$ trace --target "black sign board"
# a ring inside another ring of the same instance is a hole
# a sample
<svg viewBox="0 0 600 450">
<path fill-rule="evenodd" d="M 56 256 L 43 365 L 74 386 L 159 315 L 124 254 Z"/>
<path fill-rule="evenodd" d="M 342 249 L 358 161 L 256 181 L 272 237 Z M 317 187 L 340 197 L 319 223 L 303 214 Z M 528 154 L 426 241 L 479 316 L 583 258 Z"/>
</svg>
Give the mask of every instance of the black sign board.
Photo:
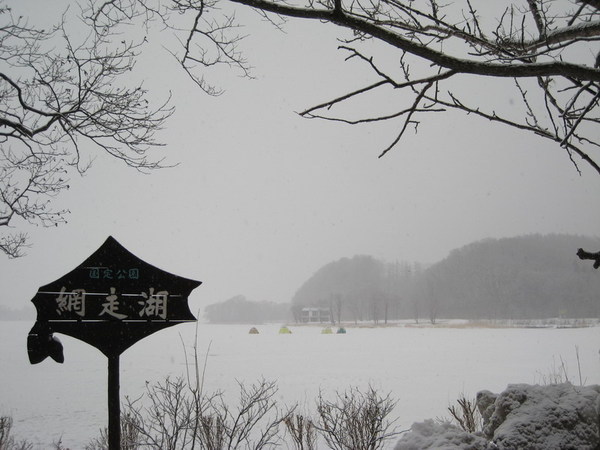
<svg viewBox="0 0 600 450">
<path fill-rule="evenodd" d="M 181 277 L 162 270 L 140 259 L 127 250 L 110 236 L 101 247 L 76 268 L 59 279 L 40 288 L 32 300 L 37 310 L 37 320 L 28 336 L 27 346 L 30 362 L 35 365 L 49 356 L 61 364 L 64 360 L 61 343 L 53 336 L 54 332 L 62 333 L 81 340 L 99 349 L 108 359 L 108 438 L 109 450 L 120 450 L 119 354 L 141 339 L 159 330 L 179 323 L 196 321 L 188 306 L 188 296 L 201 282 Z"/>
<path fill-rule="evenodd" d="M 164 271 L 140 259 L 122 246 L 110 236 L 100 248 L 75 269 L 57 280 L 40 288 L 32 300 L 37 310 L 37 321 L 30 335 L 40 335 L 56 332 L 65 334 L 81 340 L 97 348 L 108 356 L 121 353 L 139 340 L 159 330 L 179 323 L 196 321 L 188 306 L 188 296 L 201 282 L 184 278 Z"/>
</svg>

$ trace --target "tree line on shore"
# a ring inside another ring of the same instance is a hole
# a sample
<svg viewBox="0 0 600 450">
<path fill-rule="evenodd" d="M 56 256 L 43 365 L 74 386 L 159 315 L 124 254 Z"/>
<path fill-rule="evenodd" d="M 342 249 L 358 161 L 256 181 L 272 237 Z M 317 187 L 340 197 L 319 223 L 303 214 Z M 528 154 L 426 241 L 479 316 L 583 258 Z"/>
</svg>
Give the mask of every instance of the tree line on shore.
<svg viewBox="0 0 600 450">
<path fill-rule="evenodd" d="M 375 323 L 409 319 L 430 321 L 434 323 L 440 318 L 485 319 L 536 319 L 554 317 L 600 317 L 600 273 L 587 263 L 578 259 L 573 249 L 582 246 L 600 246 L 599 238 L 565 235 L 540 235 L 536 234 L 510 238 L 481 240 L 454 250 L 443 260 L 426 267 L 419 263 L 400 261 L 389 263 L 367 255 L 360 255 L 331 262 L 318 269 L 296 292 L 290 303 L 253 302 L 241 296 L 207 306 L 204 316 L 211 322 L 258 323 L 272 321 L 301 320 L 303 308 L 314 307 L 329 309 L 332 322 L 350 322 L 371 321 Z"/>
</svg>

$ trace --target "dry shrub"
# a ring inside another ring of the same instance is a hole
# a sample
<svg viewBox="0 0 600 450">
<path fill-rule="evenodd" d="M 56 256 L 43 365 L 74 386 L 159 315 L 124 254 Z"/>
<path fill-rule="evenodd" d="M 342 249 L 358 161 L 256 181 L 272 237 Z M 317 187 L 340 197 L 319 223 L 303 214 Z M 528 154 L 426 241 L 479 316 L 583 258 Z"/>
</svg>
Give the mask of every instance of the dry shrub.
<svg viewBox="0 0 600 450">
<path fill-rule="evenodd" d="M 25 440 L 21 441 L 16 441 L 12 435 L 11 436 L 12 431 L 13 419 L 8 416 L 0 416 L 0 450 L 29 450 L 33 449 L 33 444 Z"/>
<path fill-rule="evenodd" d="M 396 405 L 396 401 L 392 400 L 389 394 L 384 397 L 380 396 L 374 388 L 369 387 L 366 392 L 362 392 L 356 387 L 342 393 L 336 392 L 336 398 L 332 401 L 325 400 L 320 393 L 317 406 L 318 420 L 317 428 L 330 448 L 334 450 L 374 450 L 382 448 L 385 442 L 399 434 L 394 425 L 395 420 L 390 421 L 388 417 Z"/>
<path fill-rule="evenodd" d="M 312 450 L 316 449 L 317 432 L 312 420 L 300 414 L 291 413 L 284 419 L 284 423 L 289 434 L 291 436 L 294 447 L 298 450 Z"/>
<path fill-rule="evenodd" d="M 464 394 L 456 400 L 456 405 L 449 406 L 448 409 L 455 423 L 463 430 L 470 433 L 474 433 L 481 430 L 483 425 L 483 421 L 475 400 L 467 399 Z"/>
<path fill-rule="evenodd" d="M 121 432 L 120 436 L 121 440 L 120 445 L 120 450 L 136 450 L 140 448 L 138 444 L 139 442 L 139 431 L 138 433 L 139 424 L 135 423 L 136 418 L 127 413 L 121 415 L 121 422 L 120 420 Z M 100 430 L 100 437 L 94 439 L 85 446 L 85 450 L 106 450 L 109 448 L 108 443 L 108 431 L 106 427 L 102 430 Z M 61 448 L 57 448 L 54 450 L 62 450 L 62 446 Z"/>
<path fill-rule="evenodd" d="M 203 394 L 201 390 L 191 386 L 182 378 L 171 379 L 167 377 L 164 382 L 160 382 L 153 385 L 147 384 L 146 394 L 147 404 L 143 406 L 141 397 L 132 401 L 127 399 L 124 408 L 137 437 L 134 449 L 188 450 L 199 449 L 215 450 L 251 448 L 258 449 L 275 444 L 280 440 L 278 432 L 279 426 L 290 413 L 279 410 L 273 397 L 278 391 L 275 383 L 262 380 L 248 387 L 240 383 L 240 398 L 237 408 L 231 408 L 225 401 L 221 391 L 209 395 Z"/>
</svg>

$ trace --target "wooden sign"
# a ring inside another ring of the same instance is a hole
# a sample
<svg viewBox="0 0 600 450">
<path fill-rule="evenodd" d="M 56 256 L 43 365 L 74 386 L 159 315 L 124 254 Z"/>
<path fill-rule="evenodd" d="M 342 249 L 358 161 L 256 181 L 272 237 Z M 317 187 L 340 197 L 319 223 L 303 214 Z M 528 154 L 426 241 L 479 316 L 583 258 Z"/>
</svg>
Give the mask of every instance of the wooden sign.
<svg viewBox="0 0 600 450">
<path fill-rule="evenodd" d="M 31 363 L 35 363 L 44 359 L 45 346 L 49 345 L 48 354 L 52 357 L 56 339 L 51 335 L 55 332 L 62 333 L 81 340 L 97 348 L 107 356 L 118 355 L 141 339 L 161 329 L 185 322 L 196 321 L 188 306 L 188 296 L 201 282 L 181 277 L 162 270 L 140 259 L 122 246 L 110 236 L 100 248 L 75 269 L 57 280 L 40 288 L 32 300 L 37 310 L 37 321 L 30 333 L 28 348 Z"/>
<path fill-rule="evenodd" d="M 101 247 L 76 268 L 59 279 L 40 288 L 32 300 L 37 310 L 37 320 L 28 336 L 27 346 L 30 362 L 35 365 L 49 356 L 59 363 L 64 361 L 62 345 L 53 333 L 62 333 L 81 340 L 99 349 L 108 359 L 108 450 L 117 450 L 121 449 L 120 434 L 119 358 L 122 352 L 141 339 L 161 329 L 185 322 L 197 321 L 188 307 L 188 296 L 201 282 L 181 277 L 162 270 L 140 259 L 126 249 L 110 236 Z"/>
</svg>

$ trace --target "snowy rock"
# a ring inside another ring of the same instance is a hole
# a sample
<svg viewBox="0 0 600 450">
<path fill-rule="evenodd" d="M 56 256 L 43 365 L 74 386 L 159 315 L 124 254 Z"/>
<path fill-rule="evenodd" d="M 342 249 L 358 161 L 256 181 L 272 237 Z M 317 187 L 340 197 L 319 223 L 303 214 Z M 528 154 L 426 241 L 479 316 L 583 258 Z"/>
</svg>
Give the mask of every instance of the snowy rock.
<svg viewBox="0 0 600 450">
<path fill-rule="evenodd" d="M 499 449 L 513 449 L 518 448 L 539 449 L 597 449 L 600 445 L 599 412 L 600 386 L 592 386 L 576 387 L 569 383 L 544 386 L 519 384 L 510 386 L 496 398 L 490 415 L 490 406 L 486 406 L 490 398 L 489 393 L 484 392 L 478 395 L 478 406 L 484 418 L 483 433 L 495 443 Z"/>
<path fill-rule="evenodd" d="M 411 431 L 403 436 L 396 445 L 394 450 L 420 450 L 425 449 L 448 450 L 466 449 L 473 450 L 484 450 L 488 449 L 488 441 L 482 437 L 464 431 L 448 422 L 442 422 L 431 420 L 413 424 Z"/>
<path fill-rule="evenodd" d="M 484 390 L 477 393 L 476 404 L 484 422 L 484 423 L 488 423 L 495 410 L 495 404 L 498 394 L 491 393 L 490 391 Z"/>
<path fill-rule="evenodd" d="M 396 445 L 395 450 L 451 449 L 490 450 L 494 449 L 503 450 L 523 449 L 534 450 L 600 450 L 600 385 L 577 387 L 569 383 L 545 386 L 520 384 L 510 385 L 502 394 L 494 394 L 488 391 L 480 391 L 477 396 L 477 405 L 483 419 L 483 429 L 481 433 L 472 434 L 464 431 L 453 424 L 430 420 L 414 424 L 410 432 L 404 435 Z"/>
</svg>

